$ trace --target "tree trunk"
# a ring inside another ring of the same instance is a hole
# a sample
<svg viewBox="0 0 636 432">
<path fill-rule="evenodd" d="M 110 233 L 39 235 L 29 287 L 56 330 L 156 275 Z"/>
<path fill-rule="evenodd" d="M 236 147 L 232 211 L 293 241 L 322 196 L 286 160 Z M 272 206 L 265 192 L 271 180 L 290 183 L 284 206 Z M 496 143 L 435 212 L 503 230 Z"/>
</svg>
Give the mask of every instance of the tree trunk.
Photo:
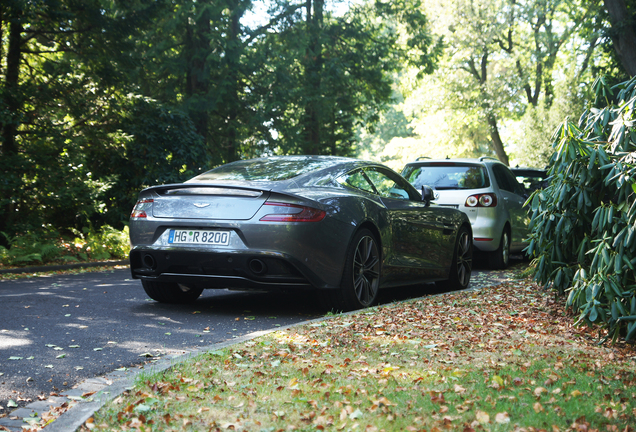
<svg viewBox="0 0 636 432">
<path fill-rule="evenodd" d="M 23 30 L 22 24 L 19 18 L 11 20 L 9 28 L 9 40 L 6 61 L 6 74 L 4 98 L 6 107 L 12 118 L 6 123 L 2 125 L 2 134 L 3 138 L 2 153 L 4 156 L 17 154 L 16 136 L 19 122 L 18 116 L 20 111 L 19 90 L 19 79 L 21 56 L 21 34 Z"/>
<path fill-rule="evenodd" d="M 624 0 L 604 0 L 604 4 L 610 18 L 610 22 L 614 31 L 612 38 L 614 48 L 626 72 L 632 77 L 636 75 L 636 33 L 633 27 L 633 19 L 629 14 Z"/>
<path fill-rule="evenodd" d="M 304 133 L 305 140 L 304 145 L 304 153 L 309 154 L 321 154 L 321 138 L 322 134 L 321 125 L 321 114 L 320 110 L 321 98 L 322 49 L 322 45 L 320 40 L 323 21 L 323 12 L 324 0 L 307 0 L 307 30 L 309 34 L 309 44 L 306 52 L 305 79 L 307 88 L 305 96 L 307 99 L 305 106 Z"/>
<path fill-rule="evenodd" d="M 239 159 L 238 152 L 237 132 L 239 117 L 239 88 L 240 84 L 239 69 L 240 45 L 241 43 L 239 39 L 240 33 L 240 19 L 243 14 L 243 11 L 239 1 L 233 1 L 230 20 L 230 27 L 229 38 L 226 51 L 228 80 L 228 85 L 230 86 L 229 97 L 227 135 L 224 151 L 225 149 L 224 162 L 231 162 Z"/>
<path fill-rule="evenodd" d="M 16 140 L 18 129 L 21 106 L 19 91 L 19 85 L 22 35 L 23 29 L 19 11 L 16 15 L 7 17 L 9 22 L 8 47 L 6 57 L 6 70 L 4 88 L 4 103 L 11 117 L 4 123 L 0 125 L 2 137 L 2 144 L 0 148 L 0 156 L 4 164 L 3 176 L 6 176 L 6 183 L 10 183 L 13 177 L 19 173 L 11 172 L 15 169 L 12 161 L 18 153 L 18 148 Z M 5 190 L 2 195 L 7 194 L 0 203 L 0 232 L 5 232 L 10 225 L 14 207 L 10 199 L 12 190 Z M 0 244 L 7 248 L 8 244 L 4 236 L 0 236 Z"/>
<path fill-rule="evenodd" d="M 509 159 L 504 149 L 504 146 L 499 133 L 498 128 L 497 120 L 495 116 L 492 112 L 487 112 L 487 120 L 489 127 L 489 131 L 492 141 L 493 146 L 499 160 L 505 164 L 509 166 Z"/>
<path fill-rule="evenodd" d="M 189 23 L 186 24 L 186 42 L 185 53 L 187 65 L 186 84 L 186 94 L 189 99 L 195 99 L 197 107 L 190 110 L 190 114 L 196 127 L 197 133 L 203 137 L 207 145 L 209 138 L 208 133 L 209 113 L 207 108 L 201 108 L 200 98 L 206 98 L 209 90 L 209 74 L 206 68 L 206 59 L 209 50 L 211 26 L 210 25 L 210 12 L 205 8 L 193 25 Z"/>
</svg>

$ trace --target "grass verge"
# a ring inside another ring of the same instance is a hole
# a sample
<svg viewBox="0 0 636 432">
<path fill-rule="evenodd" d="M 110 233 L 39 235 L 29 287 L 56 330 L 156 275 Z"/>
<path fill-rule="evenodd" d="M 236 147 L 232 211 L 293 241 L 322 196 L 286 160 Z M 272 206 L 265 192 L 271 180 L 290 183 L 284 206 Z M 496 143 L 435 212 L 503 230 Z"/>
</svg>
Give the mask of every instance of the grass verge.
<svg viewBox="0 0 636 432">
<path fill-rule="evenodd" d="M 600 347 L 590 329 L 574 327 L 557 299 L 526 280 L 470 292 L 454 293 L 385 306 L 281 331 L 220 351 L 207 353 L 159 374 L 145 377 L 133 388 L 104 407 L 82 427 L 86 430 L 161 430 L 312 431 L 316 430 L 359 431 L 465 431 L 592 431 L 633 431 L 636 424 L 636 353 L 632 346 L 620 345 Z"/>
</svg>

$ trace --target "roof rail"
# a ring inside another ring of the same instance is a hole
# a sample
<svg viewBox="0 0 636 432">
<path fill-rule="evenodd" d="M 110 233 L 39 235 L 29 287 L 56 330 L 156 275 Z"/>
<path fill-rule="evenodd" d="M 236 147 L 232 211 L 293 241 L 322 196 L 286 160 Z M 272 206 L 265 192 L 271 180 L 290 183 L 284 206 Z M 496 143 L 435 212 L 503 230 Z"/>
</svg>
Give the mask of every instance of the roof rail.
<svg viewBox="0 0 636 432">
<path fill-rule="evenodd" d="M 417 161 L 425 159 L 431 159 L 430 157 L 422 156 L 423 157 L 419 157 L 415 160 Z"/>
<path fill-rule="evenodd" d="M 479 158 L 479 160 L 480 162 L 487 159 L 490 160 L 498 161 L 500 160 L 496 158 L 491 156 L 483 156 Z"/>
</svg>

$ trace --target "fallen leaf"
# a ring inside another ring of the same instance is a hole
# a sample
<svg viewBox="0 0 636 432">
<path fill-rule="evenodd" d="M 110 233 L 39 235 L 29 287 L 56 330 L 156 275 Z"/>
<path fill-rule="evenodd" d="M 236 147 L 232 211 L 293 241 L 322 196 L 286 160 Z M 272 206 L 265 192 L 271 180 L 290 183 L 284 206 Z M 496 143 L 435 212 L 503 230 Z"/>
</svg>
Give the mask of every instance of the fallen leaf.
<svg viewBox="0 0 636 432">
<path fill-rule="evenodd" d="M 534 392 L 533 392 L 535 396 L 540 397 L 542 393 L 547 393 L 547 389 L 546 389 L 542 387 L 538 387 L 536 388 L 535 388 Z"/>
<path fill-rule="evenodd" d="M 488 414 L 486 412 L 482 411 L 477 411 L 476 415 L 476 419 L 478 423 L 482 424 L 486 424 L 490 422 L 490 418 Z"/>
<path fill-rule="evenodd" d="M 363 417 L 363 415 L 362 411 L 359 410 L 361 409 L 357 409 L 349 415 L 349 418 L 353 420 L 358 419 Z"/>
<path fill-rule="evenodd" d="M 495 422 L 501 424 L 505 424 L 510 422 L 510 420 L 509 416 L 507 412 L 503 412 L 501 413 L 497 413 L 495 417 Z"/>
</svg>

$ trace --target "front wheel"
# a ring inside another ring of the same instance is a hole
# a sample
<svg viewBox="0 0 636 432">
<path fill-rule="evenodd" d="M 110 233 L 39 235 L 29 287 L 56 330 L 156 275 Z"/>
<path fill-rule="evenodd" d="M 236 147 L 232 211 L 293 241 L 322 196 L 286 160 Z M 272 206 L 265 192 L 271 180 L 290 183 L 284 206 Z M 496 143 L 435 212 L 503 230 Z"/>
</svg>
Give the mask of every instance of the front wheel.
<svg viewBox="0 0 636 432">
<path fill-rule="evenodd" d="M 508 229 L 504 229 L 500 242 L 500 244 L 497 250 L 490 253 L 488 257 L 488 263 L 490 268 L 494 270 L 501 269 L 505 269 L 509 266 L 510 252 L 511 243 L 510 240 L 510 233 Z"/>
<path fill-rule="evenodd" d="M 353 310 L 371 306 L 375 303 L 378 294 L 381 269 L 381 258 L 379 245 L 373 233 L 366 229 L 361 229 L 354 237 L 349 247 L 347 255 L 340 289 L 335 294 L 333 298 L 336 307 L 341 307 L 345 310 Z"/>
<path fill-rule="evenodd" d="M 470 230 L 466 227 L 461 227 L 457 235 L 454 250 L 453 259 L 451 266 L 447 287 L 453 290 L 462 290 L 467 288 L 470 281 L 472 269 L 473 247 L 473 242 Z"/>
<path fill-rule="evenodd" d="M 178 304 L 191 303 L 197 300 L 203 290 L 202 288 L 195 288 L 176 283 L 165 282 L 161 282 L 142 280 L 142 285 L 147 295 L 154 300 L 163 303 Z"/>
</svg>

